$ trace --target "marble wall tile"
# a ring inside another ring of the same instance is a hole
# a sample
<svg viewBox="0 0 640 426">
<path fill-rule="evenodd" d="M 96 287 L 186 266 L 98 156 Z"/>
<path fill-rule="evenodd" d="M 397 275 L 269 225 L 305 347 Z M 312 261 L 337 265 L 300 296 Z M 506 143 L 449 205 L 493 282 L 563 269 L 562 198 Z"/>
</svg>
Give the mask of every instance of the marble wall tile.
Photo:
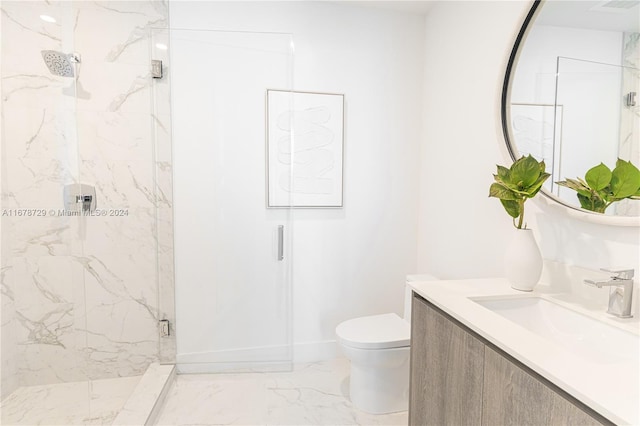
<svg viewBox="0 0 640 426">
<path fill-rule="evenodd" d="M 625 33 L 623 43 L 623 61 L 624 65 L 629 66 L 640 69 L 640 33 L 634 32 L 636 33 Z"/>
<path fill-rule="evenodd" d="M 106 62 L 93 62 L 83 57 L 79 73 L 79 79 L 83 89 L 89 94 L 80 100 L 77 105 L 78 110 L 93 111 L 128 112 L 149 113 L 150 62 L 141 65 Z"/>
<path fill-rule="evenodd" d="M 83 160 L 80 173 L 82 182 L 95 185 L 97 200 L 103 208 L 142 208 L 151 209 L 155 205 L 153 164 L 147 160 L 113 161 Z"/>
<path fill-rule="evenodd" d="M 109 377 L 131 376 L 143 374 L 147 367 L 158 358 L 157 323 L 152 311 L 143 298 L 133 299 L 119 297 L 108 293 L 102 297 L 98 304 L 87 304 L 87 347 L 88 379 L 95 379 Z M 88 278 L 88 291 L 93 291 L 93 278 Z M 99 289 L 96 293 L 101 294 Z M 154 330 L 153 334 L 148 332 Z"/>
<path fill-rule="evenodd" d="M 19 378 L 17 372 L 17 365 L 18 361 L 17 346 L 15 331 L 15 323 L 16 319 L 14 302 L 15 296 L 12 283 L 13 279 L 13 270 L 12 266 L 7 264 L 3 261 L 0 270 L 0 298 L 1 306 L 0 325 L 1 329 L 0 334 L 0 371 L 2 372 L 0 383 L 0 399 L 3 399 L 17 388 L 19 384 Z"/>
<path fill-rule="evenodd" d="M 159 359 L 158 319 L 173 316 L 173 271 L 171 195 L 170 115 L 156 116 L 157 103 L 169 103 L 168 91 L 156 97 L 149 69 L 151 28 L 167 27 L 169 9 L 165 1 L 141 1 L 60 2 L 56 1 L 2 2 L 2 102 L 3 120 L 2 161 L 2 207 L 46 209 L 47 217 L 2 217 L 2 367 L 2 387 L 11 390 L 16 386 L 142 374 L 149 364 Z M 79 182 L 96 186 L 97 208 L 109 211 L 106 217 L 59 217 L 48 213 L 64 208 L 63 185 Z M 78 53 L 82 61 L 76 66 L 77 80 L 51 75 L 39 52 L 46 49 Z M 175 357 L 174 339 L 164 346 L 163 360 Z M 37 17 L 44 13 L 59 19 L 57 24 L 46 24 Z M 123 216 L 110 215 L 109 209 L 121 209 Z M 165 303 L 159 307 L 160 292 Z"/>
<path fill-rule="evenodd" d="M 53 159 L 68 157 L 69 135 L 65 130 L 65 122 L 74 120 L 73 111 L 62 111 L 53 107 L 46 108 L 39 105 L 35 107 L 23 107 L 7 102 L 8 106 L 3 112 L 5 122 L 10 123 L 11 133 L 5 147 L 4 158 L 17 159 L 39 159 L 49 161 Z M 8 177 L 13 177 L 9 173 Z"/>
<path fill-rule="evenodd" d="M 153 116 L 154 124 L 154 138 L 156 142 L 156 153 L 155 155 L 157 166 L 161 168 L 160 172 L 164 171 L 169 175 L 173 174 L 170 168 L 172 161 L 172 157 L 171 120 L 170 115 L 164 114 L 158 114 Z M 164 103 L 160 100 L 155 103 Z M 167 94 L 161 96 L 167 96 L 167 100 L 169 95 Z M 154 95 L 159 96 L 161 95 L 155 95 L 159 92 L 155 92 Z"/>
<path fill-rule="evenodd" d="M 153 147 L 149 142 L 152 138 L 152 131 L 148 113 L 132 113 L 124 114 L 113 112 L 78 111 L 78 135 L 81 159 L 88 161 L 123 161 L 136 160 L 148 163 L 152 157 Z"/>
<path fill-rule="evenodd" d="M 46 217 L 12 217 L 7 220 L 8 235 L 3 234 L 3 238 L 8 239 L 10 246 L 8 250 L 8 254 L 14 257 L 22 257 L 35 258 L 48 255 L 55 256 L 61 256 L 70 255 L 73 250 L 73 240 L 74 236 L 72 232 L 75 228 L 71 218 L 64 217 L 48 216 Z M 20 284 L 14 283 L 15 287 Z"/>
<path fill-rule="evenodd" d="M 16 290 L 16 329 L 17 349 L 19 361 L 18 370 L 21 385 L 31 385 L 82 380 L 86 377 L 85 348 L 86 341 L 81 331 L 85 316 L 82 274 L 78 267 L 74 267 L 71 256 L 43 256 L 35 258 L 14 257 L 12 264 L 15 274 Z"/>
<path fill-rule="evenodd" d="M 635 165 L 640 167 L 640 33 L 625 33 L 623 39 L 623 64 L 625 67 L 622 72 L 622 92 L 623 96 L 631 92 L 636 92 L 636 106 L 631 106 L 624 105 L 621 111 L 619 151 L 619 157 L 630 160 Z M 629 200 L 623 200 L 615 204 L 615 211 L 616 215 L 636 216 L 640 215 L 640 202 Z"/>
<path fill-rule="evenodd" d="M 94 7 L 80 8 L 77 30 L 81 35 L 76 41 L 76 46 L 79 50 L 89 52 L 103 62 L 144 65 L 148 70 L 150 49 L 148 41 L 149 33 L 151 28 L 161 28 L 167 26 L 167 11 L 166 4 L 155 2 L 102 1 L 94 3 Z M 93 31 L 98 25 L 109 29 L 109 38 L 99 32 Z"/>
<path fill-rule="evenodd" d="M 70 184 L 77 180 L 78 171 L 74 161 L 67 157 L 62 156 L 47 159 L 41 158 L 21 158 L 15 159 L 7 158 L 5 163 L 8 185 L 8 197 L 5 207 L 10 208 L 55 209 L 62 209 L 64 205 L 63 193 L 65 184 Z"/>
<path fill-rule="evenodd" d="M 171 208 L 173 204 L 172 195 L 172 187 L 173 183 L 172 178 L 172 166 L 170 161 L 159 161 L 155 163 L 156 169 L 156 173 L 155 177 L 156 183 L 156 206 L 159 208 Z"/>
<path fill-rule="evenodd" d="M 173 230 L 173 210 L 169 207 L 159 207 L 158 212 L 158 286 L 159 319 L 168 319 L 170 322 L 170 336 L 161 338 L 159 358 L 162 363 L 175 363 L 177 350 L 176 343 L 176 328 L 174 278 L 174 273 Z"/>
<path fill-rule="evenodd" d="M 128 216 L 87 217 L 87 237 L 84 245 L 83 256 L 76 259 L 85 270 L 85 280 L 88 344 L 88 362 L 90 377 L 114 377 L 141 374 L 149 363 L 157 360 L 158 342 L 157 322 L 158 318 L 158 306 L 157 251 L 156 247 L 155 224 L 149 210 L 139 209 L 127 209 Z"/>
<path fill-rule="evenodd" d="M 3 69 L 10 72 L 16 67 L 22 67 L 30 70 L 34 69 L 34 64 L 42 61 L 39 50 L 52 49 L 59 50 L 67 43 L 72 40 L 70 29 L 74 19 L 74 15 L 71 5 L 63 2 L 28 1 L 2 1 L 2 21 L 3 41 L 2 47 L 3 57 Z M 56 23 L 45 22 L 38 17 L 44 14 L 58 19 Z M 34 55 L 25 55 L 29 50 L 33 50 Z M 16 37 L 13 41 L 8 37 Z M 20 40 L 20 43 L 15 43 L 15 40 Z"/>
<path fill-rule="evenodd" d="M 75 108 L 71 97 L 61 96 L 68 88 L 72 87 L 73 82 L 49 74 L 39 52 L 32 52 L 41 63 L 37 69 L 29 70 L 23 69 L 12 71 L 4 69 L 2 78 L 3 90 L 3 100 L 6 104 L 5 110 L 9 111 L 14 108 L 20 107 L 29 109 L 42 108 L 51 111 L 71 111 Z"/>
</svg>

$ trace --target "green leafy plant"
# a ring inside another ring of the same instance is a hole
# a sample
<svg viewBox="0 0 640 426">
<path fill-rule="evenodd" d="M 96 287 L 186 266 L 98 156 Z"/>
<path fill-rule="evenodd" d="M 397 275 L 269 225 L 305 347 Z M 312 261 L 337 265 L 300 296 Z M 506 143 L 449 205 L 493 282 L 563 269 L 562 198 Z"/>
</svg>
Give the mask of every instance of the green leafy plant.
<svg viewBox="0 0 640 426">
<path fill-rule="evenodd" d="M 546 180 L 551 175 L 545 172 L 545 165 L 544 161 L 539 162 L 530 155 L 517 160 L 508 168 L 497 165 L 497 174 L 494 175 L 495 182 L 490 187 L 489 196 L 499 198 L 507 213 L 512 217 L 514 226 L 518 229 L 526 228 L 524 221 L 524 204 L 528 198 L 532 198 L 537 194 Z"/>
<path fill-rule="evenodd" d="M 599 213 L 604 213 L 607 208 L 615 202 L 625 199 L 640 199 L 640 170 L 629 161 L 618 159 L 615 167 L 612 172 L 606 165 L 602 163 L 590 169 L 586 172 L 584 180 L 580 178 L 575 179 L 568 179 L 557 182 L 557 184 L 571 189 L 577 192 L 577 197 L 582 208 Z"/>
</svg>

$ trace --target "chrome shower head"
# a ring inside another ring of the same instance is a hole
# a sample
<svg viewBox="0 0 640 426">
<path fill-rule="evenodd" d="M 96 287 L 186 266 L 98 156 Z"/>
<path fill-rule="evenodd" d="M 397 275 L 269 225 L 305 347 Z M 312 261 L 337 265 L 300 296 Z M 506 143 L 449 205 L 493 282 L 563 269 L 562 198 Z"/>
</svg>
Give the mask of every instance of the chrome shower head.
<svg viewBox="0 0 640 426">
<path fill-rule="evenodd" d="M 50 72 L 54 75 L 65 77 L 75 77 L 74 68 L 71 62 L 75 63 L 79 62 L 79 57 L 74 54 L 66 54 L 51 50 L 43 50 L 41 53 L 46 64 Z"/>
</svg>

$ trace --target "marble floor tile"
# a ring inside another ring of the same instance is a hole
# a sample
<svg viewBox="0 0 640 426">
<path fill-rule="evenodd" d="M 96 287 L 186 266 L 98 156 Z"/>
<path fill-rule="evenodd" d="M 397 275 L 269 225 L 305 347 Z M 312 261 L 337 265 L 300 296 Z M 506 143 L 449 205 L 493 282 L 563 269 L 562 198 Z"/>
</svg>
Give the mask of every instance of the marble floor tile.
<svg viewBox="0 0 640 426">
<path fill-rule="evenodd" d="M 127 400 L 140 379 L 139 375 L 137 377 L 130 377 L 79 382 L 60 383 L 56 384 L 20 387 L 0 403 L 1 425 L 110 425 Z"/>
<path fill-rule="evenodd" d="M 295 365 L 293 372 L 273 373 L 209 374 L 177 375 L 159 414 L 157 424 L 165 426 L 175 425 L 406 425 L 408 421 L 407 412 L 384 415 L 372 415 L 356 409 L 348 399 L 349 360 L 336 359 L 330 361 Z"/>
</svg>

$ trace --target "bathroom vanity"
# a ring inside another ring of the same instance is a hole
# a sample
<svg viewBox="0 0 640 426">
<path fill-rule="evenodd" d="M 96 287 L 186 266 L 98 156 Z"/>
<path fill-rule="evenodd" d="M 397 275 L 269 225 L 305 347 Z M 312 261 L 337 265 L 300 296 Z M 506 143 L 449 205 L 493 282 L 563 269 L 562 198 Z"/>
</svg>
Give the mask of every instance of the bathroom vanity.
<svg viewBox="0 0 640 426">
<path fill-rule="evenodd" d="M 411 374 L 409 416 L 409 425 L 449 424 L 486 425 L 560 424 L 564 425 L 635 424 L 640 423 L 638 353 L 638 320 L 614 321 L 594 309 L 580 309 L 579 305 L 566 296 L 540 291 L 525 293 L 514 291 L 503 279 L 413 282 L 411 354 Z"/>
</svg>

